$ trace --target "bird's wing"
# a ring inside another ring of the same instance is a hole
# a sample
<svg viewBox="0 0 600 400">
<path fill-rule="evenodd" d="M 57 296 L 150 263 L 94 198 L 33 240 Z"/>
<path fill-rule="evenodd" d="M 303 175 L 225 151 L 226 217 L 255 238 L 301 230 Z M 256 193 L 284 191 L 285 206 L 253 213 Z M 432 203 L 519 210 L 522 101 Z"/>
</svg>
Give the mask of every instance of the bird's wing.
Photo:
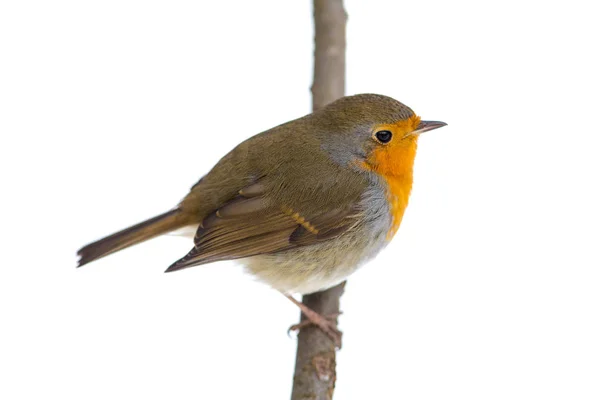
<svg viewBox="0 0 600 400">
<path fill-rule="evenodd" d="M 357 199 L 353 202 L 335 206 L 330 209 L 303 212 L 292 205 L 284 204 L 268 194 L 263 185 L 259 182 L 240 190 L 239 194 L 208 215 L 202 222 L 194 239 L 195 247 L 184 257 L 169 267 L 167 271 L 172 271 L 216 261 L 242 258 L 256 255 L 276 252 L 296 247 L 309 245 L 334 238 L 354 228 L 360 221 L 361 212 Z"/>
</svg>

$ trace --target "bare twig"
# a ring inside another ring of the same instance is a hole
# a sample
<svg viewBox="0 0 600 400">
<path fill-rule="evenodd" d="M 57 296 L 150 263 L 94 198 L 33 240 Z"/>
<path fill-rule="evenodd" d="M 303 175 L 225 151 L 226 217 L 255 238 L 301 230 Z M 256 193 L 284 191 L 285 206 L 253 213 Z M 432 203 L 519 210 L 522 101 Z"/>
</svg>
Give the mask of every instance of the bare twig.
<svg viewBox="0 0 600 400">
<path fill-rule="evenodd" d="M 313 85 L 311 89 L 313 97 L 313 111 L 321 108 L 327 104 L 343 96 L 345 91 L 345 60 L 346 42 L 345 31 L 347 16 L 343 6 L 343 0 L 314 0 L 315 49 Z"/>
<path fill-rule="evenodd" d="M 344 95 L 345 87 L 345 50 L 346 46 L 345 31 L 347 16 L 343 6 L 343 0 L 314 0 L 315 49 L 314 68 L 314 81 L 311 89 L 313 97 L 313 110 L 316 110 Z M 336 351 L 334 343 L 324 332 L 313 326 L 300 329 L 292 394 L 292 400 L 332 400 L 336 378 Z M 321 315 L 337 315 L 339 311 L 339 301 L 344 289 L 345 282 L 325 291 L 303 296 L 303 303 Z"/>
</svg>

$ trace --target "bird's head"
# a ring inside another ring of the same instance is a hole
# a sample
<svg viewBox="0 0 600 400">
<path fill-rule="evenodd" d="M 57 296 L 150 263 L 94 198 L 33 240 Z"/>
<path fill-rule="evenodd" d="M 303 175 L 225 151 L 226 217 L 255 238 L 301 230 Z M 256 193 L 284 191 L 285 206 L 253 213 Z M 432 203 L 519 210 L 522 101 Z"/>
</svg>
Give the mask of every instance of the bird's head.
<svg viewBox="0 0 600 400">
<path fill-rule="evenodd" d="M 322 128 L 321 138 L 324 148 L 336 162 L 364 170 L 376 172 L 384 176 L 401 176 L 411 172 L 416 152 L 417 141 L 420 134 L 446 125 L 446 123 L 437 121 L 424 121 L 408 107 L 396 100 L 386 96 L 371 94 L 362 94 L 342 98 L 330 104 L 314 114 Z"/>
</svg>

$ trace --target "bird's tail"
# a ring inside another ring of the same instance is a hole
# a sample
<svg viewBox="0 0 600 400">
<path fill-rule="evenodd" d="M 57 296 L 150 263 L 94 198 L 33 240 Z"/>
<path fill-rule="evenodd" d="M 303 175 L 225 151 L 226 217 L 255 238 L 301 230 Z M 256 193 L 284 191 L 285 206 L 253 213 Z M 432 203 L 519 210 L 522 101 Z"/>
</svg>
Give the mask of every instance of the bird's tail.
<svg viewBox="0 0 600 400">
<path fill-rule="evenodd" d="M 155 237 L 180 228 L 192 223 L 189 214 L 185 214 L 179 209 L 175 209 L 130 227 L 87 245 L 80 249 L 77 253 L 80 257 L 78 264 L 79 267 L 113 253 Z"/>
</svg>

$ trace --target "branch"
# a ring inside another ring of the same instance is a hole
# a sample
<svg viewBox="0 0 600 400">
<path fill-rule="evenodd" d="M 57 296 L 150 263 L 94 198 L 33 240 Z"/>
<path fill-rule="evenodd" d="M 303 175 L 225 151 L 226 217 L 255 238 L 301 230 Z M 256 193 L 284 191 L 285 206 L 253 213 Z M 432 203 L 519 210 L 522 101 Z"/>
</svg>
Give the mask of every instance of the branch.
<svg viewBox="0 0 600 400">
<path fill-rule="evenodd" d="M 345 30 L 347 15 L 343 6 L 343 0 L 314 0 L 315 43 L 314 80 L 311 90 L 313 97 L 313 111 L 345 95 L 345 49 L 346 45 Z M 299 330 L 298 343 L 292 395 L 292 400 L 332 400 L 336 379 L 336 351 L 334 343 L 324 332 L 312 325 Z M 337 315 L 341 296 L 344 290 L 344 282 L 325 291 L 303 296 L 303 303 L 321 315 Z M 305 319 L 302 313 L 301 321 Z"/>
<path fill-rule="evenodd" d="M 346 42 L 345 31 L 347 15 L 343 7 L 343 0 L 314 0 L 315 49 L 314 66 L 314 80 L 311 89 L 313 97 L 313 112 L 344 95 L 345 89 L 345 60 Z"/>
</svg>

